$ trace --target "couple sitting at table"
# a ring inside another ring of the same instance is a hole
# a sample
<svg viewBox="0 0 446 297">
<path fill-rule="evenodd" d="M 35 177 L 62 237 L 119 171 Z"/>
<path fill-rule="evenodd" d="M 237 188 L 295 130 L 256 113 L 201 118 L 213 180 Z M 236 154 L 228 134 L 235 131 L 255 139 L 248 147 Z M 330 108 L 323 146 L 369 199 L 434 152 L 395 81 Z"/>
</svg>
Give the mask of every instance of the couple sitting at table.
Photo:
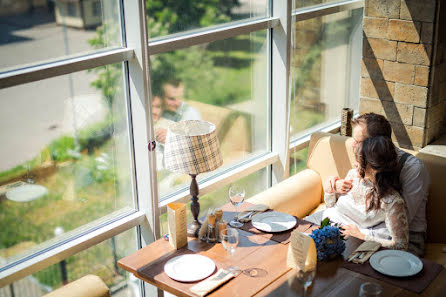
<svg viewBox="0 0 446 297">
<path fill-rule="evenodd" d="M 342 224 L 344 235 L 352 236 L 365 240 L 372 240 L 380 243 L 385 247 L 408 250 L 413 253 L 420 256 L 424 254 L 424 243 L 426 231 L 426 206 L 429 182 L 429 176 L 422 162 L 415 157 L 395 147 L 391 140 L 391 125 L 383 116 L 372 113 L 367 113 L 354 120 L 353 145 L 357 163 L 356 168 L 350 170 L 345 178 L 332 177 L 326 182 L 324 199 L 327 208 L 305 218 L 315 223 L 320 223 L 323 218 L 328 217 L 332 221 Z"/>
</svg>

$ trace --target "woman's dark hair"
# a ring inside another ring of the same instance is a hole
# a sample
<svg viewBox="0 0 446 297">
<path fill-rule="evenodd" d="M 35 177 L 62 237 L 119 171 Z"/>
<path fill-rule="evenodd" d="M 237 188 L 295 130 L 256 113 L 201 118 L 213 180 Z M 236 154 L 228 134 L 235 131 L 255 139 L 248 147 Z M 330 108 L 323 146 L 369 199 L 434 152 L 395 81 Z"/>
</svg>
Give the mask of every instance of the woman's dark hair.
<svg viewBox="0 0 446 297">
<path fill-rule="evenodd" d="M 359 175 L 364 178 L 367 167 L 368 166 L 376 171 L 374 186 L 374 188 L 372 192 L 366 195 L 366 199 L 367 211 L 372 210 L 376 210 L 380 208 L 381 198 L 388 194 L 392 189 L 397 191 L 401 188 L 399 180 L 399 166 L 397 158 L 396 148 L 390 138 L 383 136 L 378 136 L 374 137 L 370 137 L 364 140 L 355 152 L 359 165 Z"/>
</svg>

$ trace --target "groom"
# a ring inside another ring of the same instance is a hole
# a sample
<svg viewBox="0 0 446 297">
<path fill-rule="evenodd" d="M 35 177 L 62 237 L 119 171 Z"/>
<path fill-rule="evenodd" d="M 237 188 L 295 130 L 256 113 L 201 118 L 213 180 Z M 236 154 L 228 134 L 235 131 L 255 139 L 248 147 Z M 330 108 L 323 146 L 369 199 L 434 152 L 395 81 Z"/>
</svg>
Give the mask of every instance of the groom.
<svg viewBox="0 0 446 297">
<path fill-rule="evenodd" d="M 401 169 L 400 174 L 401 194 L 405 201 L 406 205 L 409 227 L 409 251 L 419 256 L 424 255 L 424 245 L 427 225 L 426 218 L 426 205 L 430 180 L 429 175 L 423 163 L 416 157 L 397 148 L 398 159 Z M 390 138 L 392 130 L 389 122 L 384 116 L 373 113 L 366 113 L 353 120 L 353 151 L 363 141 L 368 137 L 383 136 Z M 344 194 L 351 190 L 351 182 L 347 180 L 336 180 L 334 190 L 339 193 Z M 378 230 L 386 227 L 384 223 L 368 229 L 372 233 L 380 233 Z"/>
</svg>

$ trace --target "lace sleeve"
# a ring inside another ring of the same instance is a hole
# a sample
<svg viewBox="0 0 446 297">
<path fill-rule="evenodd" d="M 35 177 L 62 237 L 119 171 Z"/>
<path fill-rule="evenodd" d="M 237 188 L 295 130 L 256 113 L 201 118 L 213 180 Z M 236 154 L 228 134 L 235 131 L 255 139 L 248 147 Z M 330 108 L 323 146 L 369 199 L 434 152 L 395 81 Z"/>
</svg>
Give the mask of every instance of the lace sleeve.
<svg viewBox="0 0 446 297">
<path fill-rule="evenodd" d="M 338 199 L 341 194 L 333 192 L 334 193 L 329 193 L 325 191 L 324 194 L 324 201 L 326 205 L 327 208 L 331 208 L 331 207 L 335 206 L 336 203 Z M 356 176 L 357 178 L 357 170 L 355 169 L 350 169 L 345 178 L 346 179 L 354 179 Z"/>
<path fill-rule="evenodd" d="M 365 240 L 370 240 L 378 242 L 384 247 L 395 249 L 407 250 L 408 246 L 409 235 L 408 226 L 407 215 L 405 207 L 404 201 L 399 194 L 395 193 L 389 197 L 385 197 L 382 202 L 382 208 L 385 212 L 385 222 L 386 226 L 390 233 L 392 239 L 383 239 L 375 236 L 367 235 L 365 236 Z"/>
<path fill-rule="evenodd" d="M 359 177 L 356 169 L 354 168 L 352 169 L 351 169 L 348 171 L 346 176 L 345 179 L 353 179 Z"/>
<path fill-rule="evenodd" d="M 332 207 L 336 204 L 339 194 L 338 194 L 334 192 L 332 193 L 324 192 L 324 201 L 327 208 L 331 208 Z"/>
</svg>

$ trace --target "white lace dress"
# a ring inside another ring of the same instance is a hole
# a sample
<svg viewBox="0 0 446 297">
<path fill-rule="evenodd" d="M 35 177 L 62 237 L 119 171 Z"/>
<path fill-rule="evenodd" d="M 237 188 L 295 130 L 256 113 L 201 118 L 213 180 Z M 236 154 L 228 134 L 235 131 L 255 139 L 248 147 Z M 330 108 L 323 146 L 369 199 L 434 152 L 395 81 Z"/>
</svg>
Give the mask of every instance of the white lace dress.
<svg viewBox="0 0 446 297">
<path fill-rule="evenodd" d="M 346 225 L 351 224 L 357 225 L 361 232 L 365 234 L 365 240 L 370 240 L 378 242 L 384 247 L 407 250 L 409 237 L 408 224 L 404 200 L 397 191 L 393 191 L 381 199 L 380 209 L 367 212 L 365 202 L 366 194 L 373 190 L 373 185 L 370 181 L 360 178 L 356 169 L 351 169 L 347 174 L 346 179 L 353 179 L 352 189 L 348 193 L 343 195 L 334 193 L 329 193 L 325 192 L 324 198 L 327 209 L 324 210 L 323 217 L 329 217 L 331 221 Z M 384 235 L 378 236 L 369 232 L 367 229 L 377 225 L 385 221 L 387 231 Z"/>
</svg>

